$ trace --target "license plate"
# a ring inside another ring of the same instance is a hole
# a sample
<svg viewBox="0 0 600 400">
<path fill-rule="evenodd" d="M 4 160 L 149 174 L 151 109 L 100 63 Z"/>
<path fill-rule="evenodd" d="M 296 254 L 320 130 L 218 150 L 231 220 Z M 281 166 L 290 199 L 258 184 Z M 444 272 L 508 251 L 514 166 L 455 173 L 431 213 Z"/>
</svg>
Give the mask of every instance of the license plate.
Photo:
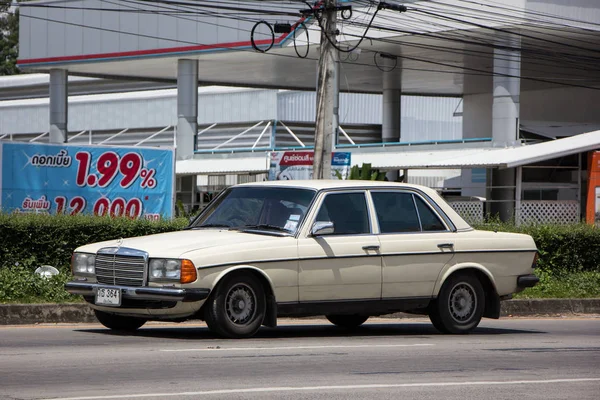
<svg viewBox="0 0 600 400">
<path fill-rule="evenodd" d="M 96 293 L 95 304 L 99 305 L 116 306 L 121 306 L 121 293 L 119 289 L 103 288 L 98 288 Z"/>
</svg>

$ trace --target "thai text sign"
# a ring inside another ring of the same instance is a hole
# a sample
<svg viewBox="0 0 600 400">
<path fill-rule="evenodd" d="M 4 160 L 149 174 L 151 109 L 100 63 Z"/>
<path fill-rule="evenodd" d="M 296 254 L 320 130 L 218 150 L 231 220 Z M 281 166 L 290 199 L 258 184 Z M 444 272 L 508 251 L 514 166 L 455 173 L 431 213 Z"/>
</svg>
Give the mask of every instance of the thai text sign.
<svg viewBox="0 0 600 400">
<path fill-rule="evenodd" d="M 172 150 L 141 148 L 57 145 L 21 143 L 0 143 L 0 207 L 6 212 L 45 212 L 51 214 L 90 214 L 152 219 L 168 218 L 172 217 L 173 203 L 174 154 Z"/>
<path fill-rule="evenodd" d="M 314 151 L 286 151 L 284 152 L 272 152 L 269 173 L 269 180 L 289 180 L 312 179 Z M 347 152 L 336 152 L 332 154 L 332 161 L 331 168 L 332 174 L 331 179 L 336 179 L 339 177 L 346 179 L 351 166 L 351 153 Z"/>
</svg>

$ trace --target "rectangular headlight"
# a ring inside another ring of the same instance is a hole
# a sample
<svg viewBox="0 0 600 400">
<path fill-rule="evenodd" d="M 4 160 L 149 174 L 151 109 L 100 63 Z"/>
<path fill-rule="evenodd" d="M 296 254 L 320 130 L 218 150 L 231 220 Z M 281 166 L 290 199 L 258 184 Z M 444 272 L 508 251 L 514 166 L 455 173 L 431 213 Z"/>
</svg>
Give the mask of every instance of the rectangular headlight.
<svg viewBox="0 0 600 400">
<path fill-rule="evenodd" d="M 158 259 L 150 259 L 149 264 L 149 269 L 148 273 L 149 277 L 149 281 L 161 282 L 171 282 L 176 281 L 183 284 L 194 282 L 197 278 L 197 271 L 192 261 L 185 259 Z"/>
<path fill-rule="evenodd" d="M 74 275 L 93 275 L 95 272 L 95 254 L 89 253 L 83 253 L 75 252 L 72 257 L 72 271 Z"/>
<path fill-rule="evenodd" d="M 175 259 L 151 259 L 149 263 L 149 279 L 152 281 L 161 281 L 168 280 L 179 281 L 181 276 L 181 260 Z"/>
</svg>

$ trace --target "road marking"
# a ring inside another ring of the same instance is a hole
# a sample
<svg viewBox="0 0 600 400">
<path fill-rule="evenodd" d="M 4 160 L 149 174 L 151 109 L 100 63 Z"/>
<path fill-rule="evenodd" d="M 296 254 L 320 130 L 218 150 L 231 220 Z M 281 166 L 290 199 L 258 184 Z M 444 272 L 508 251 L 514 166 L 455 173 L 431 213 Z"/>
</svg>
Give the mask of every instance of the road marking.
<svg viewBox="0 0 600 400">
<path fill-rule="evenodd" d="M 278 347 L 234 347 L 230 348 L 215 346 L 217 347 L 183 349 L 161 349 L 162 352 L 188 352 L 211 351 L 248 351 L 283 350 L 331 349 L 348 348 L 385 348 L 408 347 L 436 346 L 435 345 L 426 343 L 424 344 L 407 344 L 385 345 L 371 345 L 367 344 L 363 345 L 320 345 L 300 346 Z"/>
<path fill-rule="evenodd" d="M 325 390 L 385 389 L 386 388 L 408 388 L 431 387 L 484 386 L 536 384 L 570 383 L 593 382 L 600 381 L 600 378 L 576 378 L 572 379 L 532 380 L 502 381 L 477 381 L 455 382 L 436 382 L 393 384 L 375 384 L 353 385 L 317 386 L 295 387 L 272 387 L 231 389 L 173 393 L 159 393 L 95 396 L 59 398 L 50 398 L 42 400 L 98 400 L 155 397 L 199 396 L 256 393 L 279 392 L 295 392 Z"/>
</svg>

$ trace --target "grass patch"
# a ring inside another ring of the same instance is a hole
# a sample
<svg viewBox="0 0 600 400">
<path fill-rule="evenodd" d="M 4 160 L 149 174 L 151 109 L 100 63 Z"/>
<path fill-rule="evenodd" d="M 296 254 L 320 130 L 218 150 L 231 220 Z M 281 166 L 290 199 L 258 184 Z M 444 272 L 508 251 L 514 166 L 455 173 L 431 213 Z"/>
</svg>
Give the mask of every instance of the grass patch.
<svg viewBox="0 0 600 400">
<path fill-rule="evenodd" d="M 540 282 L 534 287 L 528 288 L 522 292 L 515 295 L 515 298 L 525 299 L 548 298 L 600 298 L 600 272 L 589 271 L 576 273 L 570 273 L 558 276 L 542 271 L 536 271 L 536 275 L 540 278 Z"/>
<path fill-rule="evenodd" d="M 27 264 L 17 263 L 16 265 L 6 268 L 0 268 L 0 303 L 50 303 L 83 302 L 81 296 L 72 295 L 64 290 L 64 284 L 71 279 L 71 275 L 70 271 L 60 271 L 60 274 L 49 278 L 45 278 L 33 273 Z"/>
</svg>

